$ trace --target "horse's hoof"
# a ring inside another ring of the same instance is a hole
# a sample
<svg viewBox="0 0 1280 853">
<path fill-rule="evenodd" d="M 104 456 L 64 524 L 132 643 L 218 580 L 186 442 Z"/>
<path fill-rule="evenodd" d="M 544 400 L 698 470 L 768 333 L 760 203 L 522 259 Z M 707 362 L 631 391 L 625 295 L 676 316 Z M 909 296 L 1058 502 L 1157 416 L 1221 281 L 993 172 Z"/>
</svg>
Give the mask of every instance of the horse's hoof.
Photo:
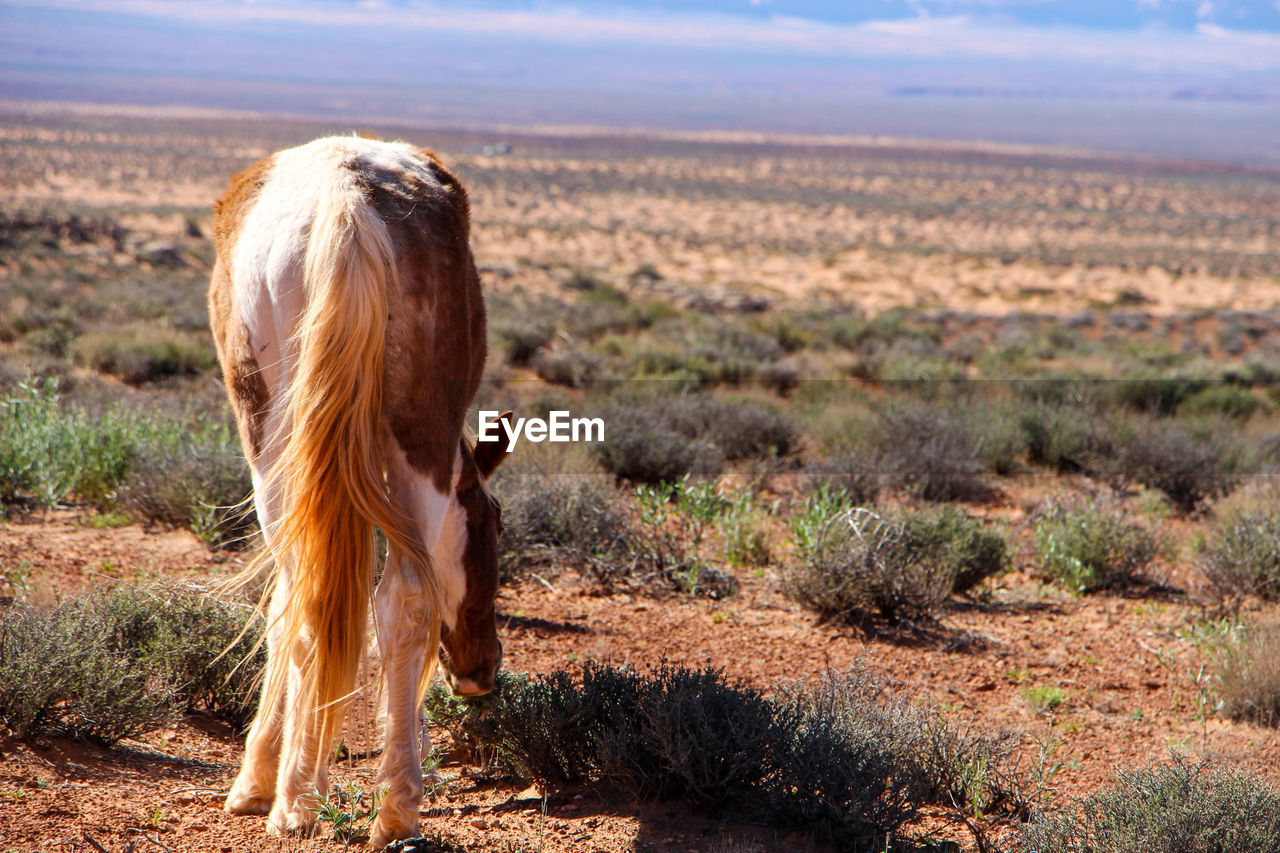
<svg viewBox="0 0 1280 853">
<path fill-rule="evenodd" d="M 317 833 L 317 823 L 315 813 L 303 808 L 287 809 L 278 806 L 272 810 L 267 822 L 267 832 L 272 835 L 283 836 L 311 837 Z"/>
<path fill-rule="evenodd" d="M 270 813 L 274 799 L 274 792 L 267 793 L 250 785 L 244 784 L 237 780 L 228 795 L 224 804 L 224 808 L 228 813 L 236 815 L 266 815 Z"/>
<path fill-rule="evenodd" d="M 417 822 L 394 825 L 389 825 L 391 821 L 384 821 L 380 815 L 373 826 L 370 837 L 370 845 L 372 849 L 378 850 L 393 842 L 416 837 L 420 834 Z"/>
</svg>

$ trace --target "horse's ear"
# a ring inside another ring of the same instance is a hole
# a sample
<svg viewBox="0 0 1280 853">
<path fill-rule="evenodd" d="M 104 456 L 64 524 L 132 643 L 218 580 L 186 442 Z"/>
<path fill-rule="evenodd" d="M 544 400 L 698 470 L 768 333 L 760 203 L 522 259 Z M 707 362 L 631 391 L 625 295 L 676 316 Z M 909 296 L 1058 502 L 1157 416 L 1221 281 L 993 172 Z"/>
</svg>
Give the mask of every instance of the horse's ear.
<svg viewBox="0 0 1280 853">
<path fill-rule="evenodd" d="M 500 439 L 496 441 L 476 442 L 473 454 L 478 469 L 483 479 L 488 480 L 508 455 L 507 442 Z M 499 416 L 499 420 L 505 423 L 508 433 L 514 433 L 515 428 L 513 411 L 505 411 Z"/>
</svg>

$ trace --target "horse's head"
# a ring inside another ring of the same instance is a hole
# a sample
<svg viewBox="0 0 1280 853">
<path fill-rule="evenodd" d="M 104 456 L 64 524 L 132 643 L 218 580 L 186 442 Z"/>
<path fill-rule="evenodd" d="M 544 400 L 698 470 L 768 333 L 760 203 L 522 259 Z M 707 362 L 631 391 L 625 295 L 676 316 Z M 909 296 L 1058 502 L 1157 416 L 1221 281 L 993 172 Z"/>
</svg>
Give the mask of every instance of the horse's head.
<svg viewBox="0 0 1280 853">
<path fill-rule="evenodd" d="M 453 577 L 466 579 L 460 595 L 452 595 L 453 619 L 445 618 L 441 630 L 442 649 L 441 660 L 452 691 L 458 696 L 477 696 L 491 691 L 502 657 L 502 646 L 497 633 L 495 602 L 498 584 L 498 542 L 502 529 L 500 506 L 488 488 L 487 481 L 508 454 L 502 442 L 484 442 L 469 446 L 464 437 L 460 447 L 461 469 L 456 477 L 453 508 L 462 515 L 455 528 L 461 535 L 458 547 L 444 550 L 447 558 L 457 562 L 448 568 Z M 509 419 L 511 412 L 502 414 L 502 420 Z"/>
</svg>

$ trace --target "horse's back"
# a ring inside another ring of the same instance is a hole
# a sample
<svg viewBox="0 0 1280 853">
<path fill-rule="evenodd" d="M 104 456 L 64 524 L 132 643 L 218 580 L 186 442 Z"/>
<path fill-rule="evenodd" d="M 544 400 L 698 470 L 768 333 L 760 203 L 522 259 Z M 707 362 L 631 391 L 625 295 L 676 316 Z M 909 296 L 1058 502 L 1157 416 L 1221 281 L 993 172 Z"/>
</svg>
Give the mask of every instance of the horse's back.
<svg viewBox="0 0 1280 853">
<path fill-rule="evenodd" d="M 291 379 L 290 341 L 308 297 L 305 273 L 308 247 L 321 207 L 336 196 L 373 211 L 392 248 L 394 258 L 387 285 L 387 322 L 384 368 L 384 414 L 393 434 L 414 466 L 442 478 L 438 459 L 449 458 L 483 369 L 485 323 L 483 302 L 469 246 L 469 209 L 466 191 L 430 152 L 409 145 L 354 137 L 329 137 L 270 155 L 236 176 L 216 206 L 214 227 L 218 258 L 210 294 L 211 321 L 234 394 L 244 396 L 258 420 Z M 248 438 L 255 449 L 261 445 L 263 425 L 250 419 Z"/>
</svg>

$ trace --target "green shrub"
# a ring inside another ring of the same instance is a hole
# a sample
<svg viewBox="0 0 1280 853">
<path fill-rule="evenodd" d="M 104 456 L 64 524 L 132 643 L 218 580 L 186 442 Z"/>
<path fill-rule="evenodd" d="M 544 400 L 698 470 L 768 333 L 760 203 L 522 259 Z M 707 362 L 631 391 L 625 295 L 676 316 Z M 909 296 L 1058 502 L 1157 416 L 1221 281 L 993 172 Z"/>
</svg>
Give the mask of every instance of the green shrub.
<svg viewBox="0 0 1280 853">
<path fill-rule="evenodd" d="M 1210 381 L 1203 377 L 1175 376 L 1130 376 L 1112 383 L 1110 387 L 1112 399 L 1119 404 L 1140 412 L 1161 415 L 1171 415 L 1185 402 L 1200 394 L 1210 387 Z"/>
<path fill-rule="evenodd" d="M 793 522 L 794 559 L 782 569 L 783 588 L 790 597 L 828 616 L 846 617 L 855 613 L 876 611 L 891 619 L 930 616 L 950 595 L 956 576 L 956 568 L 939 555 L 914 549 L 904 524 L 867 508 L 845 508 L 824 517 L 808 508 Z"/>
<path fill-rule="evenodd" d="M 521 561 L 549 556 L 585 567 L 594 562 L 610 564 L 623 553 L 629 536 L 629 523 L 620 506 L 618 493 L 598 476 L 522 471 L 511 475 L 501 469 L 492 486 L 502 505 L 504 529 L 501 542 L 503 570 L 512 573 Z"/>
<path fill-rule="evenodd" d="M 605 417 L 609 427 L 604 441 L 593 446 L 603 469 L 620 479 L 641 483 L 674 482 L 691 473 L 703 476 L 716 476 L 723 466 L 723 457 L 718 448 L 708 442 L 692 441 L 685 436 L 652 422 L 646 423 L 643 418 Z"/>
<path fill-rule="evenodd" d="M 1039 816 L 1024 829 L 1022 839 L 1025 849 L 1043 853 L 1258 853 L 1272 853 L 1280 848 L 1280 795 L 1259 779 L 1233 771 L 1177 761 L 1173 763 L 1119 774 L 1115 784 L 1080 801 L 1074 809 L 1056 817 Z"/>
<path fill-rule="evenodd" d="M 119 505 L 134 516 L 159 523 L 190 528 L 212 546 L 224 547 L 241 543 L 256 529 L 256 521 L 247 500 L 252 490 L 252 483 L 236 432 L 223 422 L 198 419 L 188 422 L 158 418 L 138 423 L 135 450 L 126 476 L 117 495 Z"/>
<path fill-rule="evenodd" d="M 1009 568 L 1010 560 L 1005 537 L 998 532 L 987 529 L 980 521 L 948 504 L 935 509 L 907 515 L 903 519 L 906 539 L 910 548 L 917 553 L 934 554 L 944 563 L 954 567 L 955 575 L 952 587 L 953 592 L 965 592 L 975 587 L 987 578 L 1001 575 Z"/>
<path fill-rule="evenodd" d="M 789 418 L 769 407 L 746 400 L 723 399 L 681 394 L 606 406 L 603 413 L 609 428 L 597 451 L 605 469 L 621 478 L 643 483 L 674 482 L 690 472 L 702 476 L 716 476 L 726 460 L 787 455 L 797 447 L 799 433 Z"/>
<path fill-rule="evenodd" d="M 1096 469 L 1100 459 L 1108 457 L 1111 451 L 1111 437 L 1098 426 L 1096 415 L 1078 406 L 1039 403 L 1023 413 L 1020 421 L 1029 460 L 1033 463 L 1047 466 L 1059 471 L 1085 471 Z"/>
<path fill-rule="evenodd" d="M 1272 621 L 1250 627 L 1228 647 L 1221 660 L 1218 674 L 1224 713 L 1231 719 L 1237 721 L 1246 720 L 1263 726 L 1280 727 L 1280 624 Z"/>
<path fill-rule="evenodd" d="M 646 413 L 662 422 L 667 428 L 690 439 L 705 440 L 717 447 L 726 459 L 733 460 L 756 457 L 783 456 L 795 450 L 799 437 L 796 428 L 789 418 L 773 408 L 743 399 L 680 395 L 662 400 L 652 405 Z"/>
<path fill-rule="evenodd" d="M 1229 514 L 1216 523 L 1208 543 L 1201 554 L 1200 563 L 1208 583 L 1209 591 L 1220 601 L 1229 601 L 1237 605 L 1245 596 L 1256 595 L 1266 600 L 1280 600 L 1280 511 L 1259 508 Z"/>
<path fill-rule="evenodd" d="M 1022 416 L 1025 406 L 1005 401 L 995 401 L 975 404 L 971 403 L 961 409 L 960 414 L 972 434 L 978 437 L 977 455 L 986 469 L 1000 476 L 1007 476 L 1017 472 L 1028 449 L 1027 435 L 1022 423 Z"/>
<path fill-rule="evenodd" d="M 704 539 L 717 519 L 730 507 L 729 502 L 718 494 L 711 482 L 692 483 L 687 476 L 674 483 L 663 483 L 656 486 L 638 486 L 634 492 L 639 508 L 639 523 L 633 527 L 629 549 L 635 560 L 627 569 L 646 580 L 689 594 L 723 598 L 735 593 L 738 587 L 732 575 L 722 570 L 704 556 Z"/>
<path fill-rule="evenodd" d="M 1185 425 L 1176 421 L 1158 419 L 1140 421 L 1130 427 L 1133 433 L 1120 444 L 1115 463 L 1118 473 L 1127 480 L 1141 483 L 1164 492 L 1182 512 L 1190 512 L 1206 499 L 1225 493 L 1235 485 L 1244 462 L 1238 448 L 1223 435 L 1224 430 L 1209 428 L 1194 432 Z"/>
<path fill-rule="evenodd" d="M 106 594 L 93 594 L 70 600 L 48 612 L 14 607 L 0 615 L 0 721 L 21 738 L 55 735 L 87 739 L 106 744 L 137 736 L 170 720 L 180 710 L 205 710 L 241 726 L 251 717 L 255 700 L 253 683 L 264 662 L 261 652 L 236 669 L 256 643 L 256 630 L 240 637 L 247 612 L 192 594 L 118 588 Z"/>
<path fill-rule="evenodd" d="M 20 385 L 0 402 L 0 502 L 10 503 L 29 498 L 37 507 L 51 507 L 74 496 L 100 504 L 106 503 L 127 470 L 132 449 L 130 420 L 118 412 L 110 413 L 94 423 L 79 409 L 61 407 L 55 385 L 48 383 Z"/>
<path fill-rule="evenodd" d="M 1161 542 L 1146 528 L 1128 521 L 1125 516 L 1096 501 L 1073 506 L 1054 504 L 1040 514 L 1035 524 L 1036 550 L 1042 576 L 1060 582 L 1070 590 L 1079 593 L 1131 585 L 1162 551 Z"/>
<path fill-rule="evenodd" d="M 1226 384 L 1215 384 L 1188 397 L 1179 404 L 1177 411 L 1179 416 L 1203 417 L 1210 416 L 1222 416 L 1239 419 L 1244 419 L 1258 411 L 1263 405 L 1261 400 L 1248 389 Z"/>
<path fill-rule="evenodd" d="M 986 815 L 1014 813 L 1022 801 L 1011 775 L 1009 741 L 962 735 L 939 717 L 891 693 L 885 683 L 861 669 L 825 677 L 814 693 L 793 685 L 771 700 L 740 683 L 727 681 L 718 671 L 661 665 L 646 675 L 587 662 L 579 680 L 562 671 L 540 677 L 500 674 L 494 693 L 476 700 L 456 700 L 436 686 L 427 699 L 430 716 L 450 729 L 457 740 L 496 757 L 510 772 L 553 786 L 599 780 L 643 798 L 678 799 L 716 815 L 750 816 L 783 828 L 802 829 L 818 840 L 852 852 L 899 849 L 902 829 L 925 803 Z"/>
<path fill-rule="evenodd" d="M 953 407 L 922 404 L 891 407 L 882 414 L 873 440 L 879 469 L 888 483 L 905 488 L 924 500 L 935 501 L 974 500 L 987 498 L 990 490 L 981 477 L 983 466 L 979 453 L 980 441 L 957 411 Z"/>
<path fill-rule="evenodd" d="M 102 372 L 117 376 L 131 384 L 142 384 L 162 377 L 185 374 L 198 374 L 216 366 L 216 354 L 209 334 L 183 331 L 167 327 L 130 326 L 125 328 L 85 333 L 75 341 L 75 352 L 77 361 Z"/>
<path fill-rule="evenodd" d="M 920 512 L 892 515 L 851 506 L 846 493 L 823 487 L 812 493 L 791 523 L 794 560 L 783 569 L 784 590 L 791 596 L 827 615 L 840 616 L 875 610 L 890 618 L 931 615 L 952 592 L 963 592 L 1008 568 L 1009 558 L 1004 537 L 954 507 L 946 506 Z"/>
</svg>

